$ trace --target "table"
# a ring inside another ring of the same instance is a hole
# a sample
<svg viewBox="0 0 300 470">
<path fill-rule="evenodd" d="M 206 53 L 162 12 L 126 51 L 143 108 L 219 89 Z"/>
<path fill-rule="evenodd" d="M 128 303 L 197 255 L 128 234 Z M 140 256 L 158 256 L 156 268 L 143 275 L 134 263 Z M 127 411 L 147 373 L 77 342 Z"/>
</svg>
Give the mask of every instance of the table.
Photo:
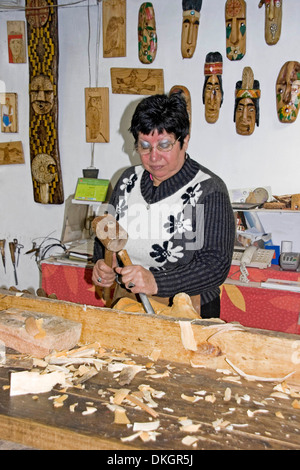
<svg viewBox="0 0 300 470">
<path fill-rule="evenodd" d="M 30 395 L 9 396 L 9 375 L 11 371 L 28 367 L 22 360 L 26 362 L 32 358 L 11 358 L 12 362 L 0 368 L 0 439 L 7 439 L 40 449 L 80 449 L 185 451 L 207 449 L 299 449 L 299 435 L 300 409 L 293 405 L 295 399 L 300 407 L 300 347 L 297 336 L 248 328 L 230 329 L 219 320 L 191 320 L 143 314 L 133 314 L 110 309 L 91 307 L 50 299 L 34 298 L 26 294 L 21 296 L 7 291 L 0 290 L 0 310 L 14 308 L 15 315 L 18 310 L 50 313 L 82 323 L 81 343 L 86 344 L 97 341 L 115 358 L 111 361 L 126 360 L 128 365 L 142 365 L 142 369 L 129 384 L 120 385 L 118 376 L 104 367 L 81 388 L 71 387 L 64 391 L 56 387 L 51 391 L 34 397 Z M 162 393 L 159 398 L 154 396 L 156 417 L 150 416 L 148 412 L 126 403 L 122 403 L 131 424 L 159 420 L 156 439 L 144 440 L 139 435 L 130 440 L 135 433 L 133 427 L 114 423 L 114 412 L 109 408 L 116 389 L 126 387 L 131 395 L 140 392 L 142 385 Z M 294 387 L 293 397 L 283 393 L 275 395 L 273 376 L 281 379 L 290 372 L 294 373 L 285 381 L 284 388 Z M 182 322 L 190 327 L 196 343 L 196 350 L 182 341 Z M 246 374 L 255 374 L 263 379 L 249 382 L 225 361 L 229 359 Z M 53 396 L 67 393 L 67 400 L 61 408 L 53 408 Z M 189 418 L 196 426 L 196 430 L 182 430 L 181 417 Z M 93 414 L 86 416 L 82 414 L 89 402 L 97 409 Z M 194 445 L 184 443 L 185 436 L 195 437 Z M 159 350 L 159 358 L 151 359 L 153 350 Z M 69 405 L 78 403 L 74 413 L 70 411 Z"/>
<path fill-rule="evenodd" d="M 283 290 L 261 288 L 261 282 L 271 279 L 279 279 L 295 281 L 300 281 L 300 273 L 291 271 L 281 271 L 277 265 L 273 265 L 269 268 L 264 269 L 252 268 L 247 268 L 249 275 L 249 283 L 246 284 L 239 281 L 240 272 L 239 267 L 233 265 L 225 282 L 221 288 L 221 319 L 228 322 L 237 321 L 246 326 L 296 334 L 300 334 L 300 325 L 299 321 L 300 309 L 300 293 Z"/>
</svg>

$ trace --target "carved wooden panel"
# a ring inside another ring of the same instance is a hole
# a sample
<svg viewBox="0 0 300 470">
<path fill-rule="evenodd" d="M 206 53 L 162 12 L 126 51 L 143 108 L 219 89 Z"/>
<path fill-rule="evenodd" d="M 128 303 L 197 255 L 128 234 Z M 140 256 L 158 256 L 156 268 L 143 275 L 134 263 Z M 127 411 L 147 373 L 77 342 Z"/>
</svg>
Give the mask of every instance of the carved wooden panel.
<svg viewBox="0 0 300 470">
<path fill-rule="evenodd" d="M 30 110 L 29 135 L 30 139 L 30 155 L 34 196 L 35 202 L 46 204 L 61 204 L 64 200 L 58 141 L 58 96 L 57 92 L 58 78 L 58 29 L 57 6 L 56 0 L 26 0 L 26 6 L 27 30 L 29 74 Z"/>
<path fill-rule="evenodd" d="M 109 88 L 85 88 L 85 101 L 86 123 L 86 142 L 109 142 Z"/>
<path fill-rule="evenodd" d="M 164 93 L 164 82 L 163 69 L 135 68 L 111 68 L 111 72 L 112 92 L 118 94 L 129 94 L 148 95 L 152 95 Z"/>
<path fill-rule="evenodd" d="M 0 143 L 0 165 L 13 164 L 20 164 L 25 162 L 24 160 L 24 156 L 22 142 L 20 141 L 14 141 L 16 142 L 12 142 Z"/>
<path fill-rule="evenodd" d="M 103 58 L 116 57 L 126 57 L 126 0 L 107 0 L 102 2 L 103 30 Z"/>
<path fill-rule="evenodd" d="M 26 63 L 26 49 L 25 26 L 25 21 L 7 21 L 7 31 L 8 53 L 9 63 Z"/>
<path fill-rule="evenodd" d="M 18 133 L 18 116 L 17 93 L 0 93 L 0 97 L 1 119 L 1 132 L 8 133 Z"/>
</svg>

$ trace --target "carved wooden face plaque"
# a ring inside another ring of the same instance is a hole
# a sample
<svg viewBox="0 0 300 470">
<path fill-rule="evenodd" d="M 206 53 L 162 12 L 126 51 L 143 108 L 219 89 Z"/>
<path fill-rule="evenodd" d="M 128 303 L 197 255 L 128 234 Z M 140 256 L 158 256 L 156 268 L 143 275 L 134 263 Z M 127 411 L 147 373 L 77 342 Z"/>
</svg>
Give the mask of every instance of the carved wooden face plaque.
<svg viewBox="0 0 300 470">
<path fill-rule="evenodd" d="M 299 112 L 300 94 L 300 63 L 296 61 L 287 61 L 282 67 L 279 73 L 276 83 L 276 92 L 277 112 L 280 122 L 285 123 L 292 123 L 296 121 Z"/>
<path fill-rule="evenodd" d="M 222 104 L 223 98 L 222 77 L 223 64 L 222 59 L 222 55 L 217 52 L 207 54 L 204 69 L 205 80 L 203 90 L 203 102 L 205 106 L 205 118 L 208 123 L 214 123 L 218 120 L 219 116 L 220 108 Z"/>
<path fill-rule="evenodd" d="M 138 25 L 138 41 L 139 59 L 142 63 L 147 64 L 152 63 L 156 57 L 157 47 L 157 38 L 156 27 L 155 14 L 153 6 L 151 2 L 146 2 L 141 5 L 139 10 Z"/>
<path fill-rule="evenodd" d="M 246 52 L 246 2 L 243 0 L 227 0 L 225 7 L 226 35 L 226 54 L 228 59 L 232 61 L 241 60 L 244 56 Z"/>
<path fill-rule="evenodd" d="M 33 183 L 34 199 L 37 203 L 47 204 L 63 204 L 64 198 L 59 154 L 58 135 L 58 100 L 57 93 L 58 71 L 58 39 L 57 6 L 56 0 L 27 0 L 26 7 L 29 70 L 30 120 L 29 128 L 30 146 L 31 171 Z"/>
<path fill-rule="evenodd" d="M 259 4 L 260 9 L 265 3 L 265 40 L 268 45 L 273 45 L 277 43 L 280 38 L 281 33 L 282 15 L 282 0 L 261 0 Z"/>
<path fill-rule="evenodd" d="M 181 44 L 181 52 L 183 58 L 189 58 L 193 57 L 196 48 L 197 42 L 198 32 L 200 17 L 200 12 L 202 5 L 202 0 L 183 0 L 182 2 L 183 16 L 182 21 Z"/>
<path fill-rule="evenodd" d="M 236 98 L 234 116 L 234 120 L 236 124 L 236 133 L 243 136 L 249 136 L 254 132 L 255 124 L 259 125 L 259 103 L 260 95 L 259 82 L 254 79 L 253 70 L 249 67 L 244 67 L 242 81 L 238 81 L 236 84 L 236 93 L 235 91 Z"/>
</svg>

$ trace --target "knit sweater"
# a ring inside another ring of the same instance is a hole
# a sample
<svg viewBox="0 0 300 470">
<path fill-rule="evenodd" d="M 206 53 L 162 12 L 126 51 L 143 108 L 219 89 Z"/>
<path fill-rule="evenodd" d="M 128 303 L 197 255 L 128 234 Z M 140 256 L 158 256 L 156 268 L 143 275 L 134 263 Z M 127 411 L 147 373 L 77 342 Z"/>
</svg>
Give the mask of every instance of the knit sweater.
<svg viewBox="0 0 300 470">
<path fill-rule="evenodd" d="M 125 170 L 114 189 L 110 202 L 115 209 L 115 217 L 128 233 L 129 237 L 126 248 L 133 264 L 139 264 L 151 271 L 156 281 L 158 288 L 157 297 L 173 297 L 176 293 L 184 292 L 192 296 L 201 293 L 201 305 L 209 302 L 219 295 L 219 287 L 225 280 L 231 264 L 235 233 L 235 223 L 227 189 L 223 181 L 215 174 L 187 156 L 184 165 L 178 173 L 155 187 L 149 173 L 140 166 L 131 167 Z M 94 248 L 94 262 L 104 257 L 101 243 L 96 237 Z"/>
</svg>

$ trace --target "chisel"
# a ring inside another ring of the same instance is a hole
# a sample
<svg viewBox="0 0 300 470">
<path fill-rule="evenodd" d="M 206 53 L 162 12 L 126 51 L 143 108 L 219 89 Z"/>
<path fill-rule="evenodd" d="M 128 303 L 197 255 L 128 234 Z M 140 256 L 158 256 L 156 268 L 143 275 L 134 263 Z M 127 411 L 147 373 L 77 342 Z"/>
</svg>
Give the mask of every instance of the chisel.
<svg viewBox="0 0 300 470">
<path fill-rule="evenodd" d="M 5 245 L 6 241 L 5 239 L 1 239 L 0 242 L 0 247 L 2 259 L 3 264 L 4 268 L 4 272 L 6 273 L 5 255 Z"/>
<path fill-rule="evenodd" d="M 14 273 L 15 281 L 16 285 L 18 285 L 18 281 L 17 277 L 16 266 L 15 254 L 16 246 L 15 242 L 9 242 L 9 246 L 11 257 L 12 262 L 14 269 Z"/>
</svg>

